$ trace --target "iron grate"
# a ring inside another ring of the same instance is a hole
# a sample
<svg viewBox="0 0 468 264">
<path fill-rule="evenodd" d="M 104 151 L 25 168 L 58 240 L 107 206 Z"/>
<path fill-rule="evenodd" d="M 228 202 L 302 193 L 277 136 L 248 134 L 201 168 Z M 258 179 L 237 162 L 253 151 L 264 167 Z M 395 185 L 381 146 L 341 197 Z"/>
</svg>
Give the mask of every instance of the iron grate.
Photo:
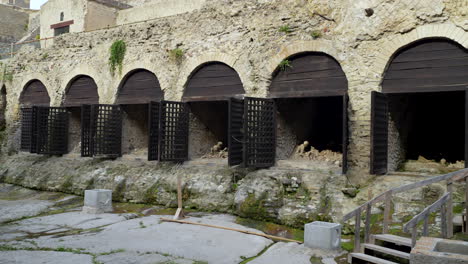
<svg viewBox="0 0 468 264">
<path fill-rule="evenodd" d="M 57 107 L 36 107 L 37 125 L 37 154 L 59 155 L 66 154 L 68 147 L 68 125 L 69 123 L 68 112 L 65 108 Z"/>
<path fill-rule="evenodd" d="M 245 98 L 244 109 L 245 114 L 244 125 L 245 136 L 244 159 L 246 167 L 263 168 L 271 167 L 275 165 L 276 147 L 276 109 L 275 102 L 271 99 L 249 98 Z"/>
<path fill-rule="evenodd" d="M 182 162 L 188 160 L 188 146 L 189 124 L 189 109 L 187 103 L 178 102 L 162 101 L 160 106 L 160 138 L 159 161 L 167 161 Z"/>
<path fill-rule="evenodd" d="M 149 107 L 149 131 L 148 154 L 148 160 L 151 161 L 158 160 L 159 158 L 159 139 L 160 117 L 160 107 L 161 107 L 160 103 L 156 102 L 150 102 Z"/>
</svg>

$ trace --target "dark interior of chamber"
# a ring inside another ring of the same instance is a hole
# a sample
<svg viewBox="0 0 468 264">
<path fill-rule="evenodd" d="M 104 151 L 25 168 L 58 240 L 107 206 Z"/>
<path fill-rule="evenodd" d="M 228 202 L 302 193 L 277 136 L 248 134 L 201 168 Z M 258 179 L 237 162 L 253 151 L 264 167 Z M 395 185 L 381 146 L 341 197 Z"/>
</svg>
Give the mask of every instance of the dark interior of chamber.
<svg viewBox="0 0 468 264">
<path fill-rule="evenodd" d="M 215 136 L 217 141 L 221 141 L 226 147 L 228 144 L 228 124 L 229 120 L 228 113 L 228 101 L 210 101 L 208 102 L 190 102 L 189 105 L 191 113 L 196 116 L 197 120 L 198 118 L 202 124 L 206 126 L 209 131 Z"/>
<path fill-rule="evenodd" d="M 309 145 L 320 151 L 325 150 L 331 150 L 335 152 L 342 152 L 343 124 L 343 97 L 337 97 L 296 98 L 280 99 L 276 99 L 277 108 L 279 113 L 285 122 L 293 131 L 297 139 L 296 145 L 302 144 L 305 140 L 309 142 Z"/>
<path fill-rule="evenodd" d="M 127 105 L 122 105 L 123 114 L 122 149 L 123 154 L 129 154 L 136 150 L 138 150 L 146 152 L 148 147 L 149 127 L 148 104 L 131 104 Z"/>
<path fill-rule="evenodd" d="M 67 109 L 69 112 L 69 131 L 68 150 L 69 152 L 73 152 L 77 153 L 81 151 L 80 150 L 79 146 L 81 141 L 81 108 L 79 107 L 68 107 Z"/>
<path fill-rule="evenodd" d="M 465 107 L 465 95 L 463 91 L 458 92 L 419 93 L 394 95 L 389 95 L 389 108 L 391 119 L 394 120 L 395 124 L 401 139 L 400 143 L 407 160 L 416 160 L 420 156 L 432 160 L 440 161 L 442 158 L 449 162 L 455 162 L 460 160 L 464 160 L 464 147 L 465 123 L 464 119 Z"/>
</svg>

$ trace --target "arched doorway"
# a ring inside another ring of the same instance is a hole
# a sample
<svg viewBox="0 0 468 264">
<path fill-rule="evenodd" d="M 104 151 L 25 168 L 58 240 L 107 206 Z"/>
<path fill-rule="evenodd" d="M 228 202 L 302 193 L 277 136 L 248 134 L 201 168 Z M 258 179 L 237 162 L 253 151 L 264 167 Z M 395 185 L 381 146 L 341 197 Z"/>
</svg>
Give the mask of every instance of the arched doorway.
<svg viewBox="0 0 468 264">
<path fill-rule="evenodd" d="M 123 154 L 131 154 L 137 156 L 143 156 L 147 155 L 148 147 L 149 128 L 148 124 L 149 116 L 149 106 L 150 102 L 158 102 L 164 99 L 164 94 L 161 89 L 159 81 L 153 72 L 143 69 L 137 69 L 127 74 L 123 79 L 119 87 L 117 96 L 116 103 L 122 106 L 123 114 L 122 149 Z"/>
<path fill-rule="evenodd" d="M 183 96 L 183 101 L 188 102 L 191 113 L 190 119 L 189 156 L 192 159 L 202 158 L 211 160 L 218 159 L 222 162 L 227 158 L 227 148 L 229 148 L 228 130 L 229 114 L 229 98 L 241 96 L 245 93 L 242 82 L 237 72 L 229 66 L 221 62 L 214 61 L 200 65 L 191 75 L 188 79 L 185 88 Z M 217 150 L 212 153 L 211 149 L 216 146 Z"/>
<path fill-rule="evenodd" d="M 397 52 L 389 64 L 384 76 L 382 84 L 382 93 L 374 92 L 372 145 L 371 173 L 382 174 L 401 169 L 408 171 L 422 172 L 417 167 L 417 162 L 407 162 L 408 160 L 426 162 L 425 169 L 431 166 L 427 162 L 440 163 L 441 167 L 435 167 L 433 173 L 439 173 L 445 170 L 464 168 L 465 152 L 467 148 L 465 122 L 466 93 L 468 81 L 468 51 L 456 43 L 445 39 L 428 39 L 415 42 Z"/>
<path fill-rule="evenodd" d="M 277 145 L 277 160 L 287 160 L 302 165 L 315 167 L 324 165 L 328 168 L 335 168 L 338 172 L 342 166 L 342 171 L 346 172 L 347 132 L 347 93 L 348 83 L 345 75 L 339 63 L 329 55 L 317 52 L 307 52 L 297 54 L 283 60 L 273 74 L 272 81 L 268 95 L 275 100 L 278 112 Z"/>
<path fill-rule="evenodd" d="M 36 148 L 37 144 L 36 139 L 37 135 L 35 122 L 33 119 L 33 106 L 50 106 L 50 98 L 48 92 L 46 88 L 42 82 L 38 80 L 30 80 L 25 86 L 20 96 L 19 101 L 21 109 L 21 136 L 20 151 L 27 151 L 32 153 L 36 153 L 37 149 Z"/>
<path fill-rule="evenodd" d="M 70 112 L 69 127 L 69 131 L 68 148 L 71 153 L 80 153 L 81 149 L 81 144 L 82 108 L 81 110 L 82 105 L 88 105 L 99 104 L 98 88 L 93 78 L 86 75 L 78 75 L 71 80 L 67 85 L 64 98 L 62 105 Z"/>
</svg>

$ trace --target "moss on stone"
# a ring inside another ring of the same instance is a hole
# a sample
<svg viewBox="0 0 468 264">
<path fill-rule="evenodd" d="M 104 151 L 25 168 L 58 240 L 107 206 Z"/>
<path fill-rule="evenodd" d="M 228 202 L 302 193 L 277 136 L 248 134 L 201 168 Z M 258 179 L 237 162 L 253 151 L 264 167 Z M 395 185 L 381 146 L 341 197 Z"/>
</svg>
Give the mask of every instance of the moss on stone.
<svg viewBox="0 0 468 264">
<path fill-rule="evenodd" d="M 113 188 L 112 195 L 112 199 L 115 201 L 123 201 L 124 199 L 126 188 L 126 180 L 122 180 Z"/>
<path fill-rule="evenodd" d="M 143 200 L 145 203 L 152 204 L 157 204 L 158 198 L 158 191 L 159 185 L 160 184 L 156 183 L 151 186 L 151 187 L 147 189 L 144 195 Z"/>
<path fill-rule="evenodd" d="M 63 192 L 70 193 L 72 192 L 73 184 L 73 176 L 71 175 L 67 175 L 69 176 L 64 176 L 65 180 L 60 187 L 60 190 Z"/>
<path fill-rule="evenodd" d="M 264 205 L 267 197 L 267 193 L 263 193 L 258 199 L 255 196 L 255 194 L 249 194 L 245 200 L 240 204 L 238 212 L 240 216 L 259 220 L 264 220 L 269 218 L 269 214 Z"/>
</svg>

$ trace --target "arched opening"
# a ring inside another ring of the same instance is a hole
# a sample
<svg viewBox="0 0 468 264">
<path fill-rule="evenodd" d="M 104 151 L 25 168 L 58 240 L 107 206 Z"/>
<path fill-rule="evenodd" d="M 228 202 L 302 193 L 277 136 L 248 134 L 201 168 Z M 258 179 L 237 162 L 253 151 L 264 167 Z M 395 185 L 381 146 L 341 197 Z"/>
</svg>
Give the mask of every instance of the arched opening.
<svg viewBox="0 0 468 264">
<path fill-rule="evenodd" d="M 25 151 L 31 152 L 35 152 L 36 144 L 36 137 L 35 130 L 36 128 L 34 124 L 33 111 L 33 106 L 50 106 L 50 98 L 48 92 L 46 88 L 42 82 L 38 80 L 30 80 L 25 86 L 20 96 L 19 101 L 21 109 L 21 137 L 20 150 Z"/>
<path fill-rule="evenodd" d="M 46 88 L 42 82 L 38 80 L 33 80 L 28 82 L 24 88 L 21 94 L 19 99 L 21 107 L 44 106 L 50 106 L 50 98 Z"/>
<path fill-rule="evenodd" d="M 81 106 L 85 104 L 99 104 L 98 88 L 94 80 L 90 76 L 84 75 L 78 75 L 71 80 L 67 85 L 63 102 L 63 106 L 70 112 L 69 125 L 69 130 L 68 149 L 70 152 L 76 154 L 81 152 L 81 136 L 82 114 Z"/>
<path fill-rule="evenodd" d="M 149 103 L 153 101 L 157 102 L 163 100 L 164 94 L 161 89 L 159 81 L 155 75 L 151 72 L 143 69 L 137 69 L 127 74 L 123 79 L 119 87 L 116 102 L 122 106 L 123 114 L 122 149 L 122 154 L 131 154 L 137 156 L 146 156 L 148 149 L 149 128 L 148 123 Z"/>
<path fill-rule="evenodd" d="M 6 114 L 7 98 L 7 94 L 5 85 L 3 85 L 0 90 L 0 131 L 3 131 L 5 128 L 6 123 L 6 119 L 5 114 Z"/>
<path fill-rule="evenodd" d="M 403 170 L 407 171 L 437 173 L 464 168 L 465 152 L 467 148 L 465 122 L 466 93 L 468 81 L 468 51 L 456 43 L 445 39 L 428 39 L 413 43 L 397 52 L 389 64 L 382 82 L 382 91 L 388 103 L 388 163 L 386 168 L 390 171 Z"/>
<path fill-rule="evenodd" d="M 346 164 L 347 136 L 347 89 L 348 85 L 346 77 L 339 63 L 330 56 L 323 53 L 313 52 L 308 52 L 294 55 L 282 61 L 274 73 L 269 92 L 270 97 L 275 98 L 278 112 L 277 121 L 277 154 L 278 164 L 284 163 L 302 166 L 324 167 L 328 169 L 345 170 Z"/>
<path fill-rule="evenodd" d="M 183 100 L 189 104 L 191 113 L 190 117 L 189 158 L 193 159 L 202 158 L 211 160 L 216 159 L 223 163 L 227 157 L 228 141 L 228 100 L 232 97 L 241 96 L 245 93 L 242 82 L 237 72 L 229 66 L 220 62 L 210 62 L 200 66 L 192 73 L 187 82 L 184 91 Z"/>
</svg>

